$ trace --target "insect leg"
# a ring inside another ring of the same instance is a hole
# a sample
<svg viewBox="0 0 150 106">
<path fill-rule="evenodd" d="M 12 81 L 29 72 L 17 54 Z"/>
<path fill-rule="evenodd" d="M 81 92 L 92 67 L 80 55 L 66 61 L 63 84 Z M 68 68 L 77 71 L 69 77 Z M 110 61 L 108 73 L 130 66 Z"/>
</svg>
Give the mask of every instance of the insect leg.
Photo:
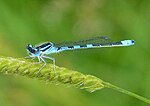
<svg viewBox="0 0 150 106">
<path fill-rule="evenodd" d="M 56 74 L 56 70 L 55 63 L 55 58 L 50 57 L 46 56 L 41 56 L 44 58 L 45 58 L 49 59 L 53 61 L 54 71 L 55 75 Z"/>
<path fill-rule="evenodd" d="M 42 57 L 38 57 L 39 62 L 40 64 L 43 60 L 44 64 L 39 68 L 39 71 L 35 73 L 37 74 L 45 67 L 46 63 L 46 62 Z"/>
</svg>

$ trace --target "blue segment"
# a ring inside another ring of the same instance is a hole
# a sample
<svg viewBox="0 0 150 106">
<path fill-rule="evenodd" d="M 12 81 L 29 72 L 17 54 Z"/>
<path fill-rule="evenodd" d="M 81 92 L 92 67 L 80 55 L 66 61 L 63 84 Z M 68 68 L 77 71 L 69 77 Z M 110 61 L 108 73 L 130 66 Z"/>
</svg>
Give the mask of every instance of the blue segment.
<svg viewBox="0 0 150 106">
<path fill-rule="evenodd" d="M 91 44 L 87 44 L 87 48 L 92 48 L 94 46 Z"/>
<path fill-rule="evenodd" d="M 122 45 L 123 46 L 127 46 L 134 45 L 134 41 L 132 40 L 123 40 L 125 41 L 121 41 Z"/>
<path fill-rule="evenodd" d="M 75 47 L 74 45 L 74 49 L 80 49 L 81 48 L 80 45 L 76 45 Z"/>
</svg>

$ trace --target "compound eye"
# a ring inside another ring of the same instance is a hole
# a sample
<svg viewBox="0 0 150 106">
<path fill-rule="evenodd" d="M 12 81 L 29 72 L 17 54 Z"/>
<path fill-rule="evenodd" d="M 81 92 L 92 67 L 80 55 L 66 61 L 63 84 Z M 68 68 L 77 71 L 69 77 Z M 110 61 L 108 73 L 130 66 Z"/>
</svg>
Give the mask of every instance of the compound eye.
<svg viewBox="0 0 150 106">
<path fill-rule="evenodd" d="M 36 52 L 36 51 L 32 46 L 31 44 L 28 44 L 26 48 L 28 52 L 35 54 Z"/>
<path fill-rule="evenodd" d="M 33 46 L 30 44 L 28 44 L 26 48 L 29 52 L 30 51 L 33 49 Z"/>
<path fill-rule="evenodd" d="M 30 44 L 28 44 L 26 48 L 27 49 L 34 47 Z"/>
</svg>

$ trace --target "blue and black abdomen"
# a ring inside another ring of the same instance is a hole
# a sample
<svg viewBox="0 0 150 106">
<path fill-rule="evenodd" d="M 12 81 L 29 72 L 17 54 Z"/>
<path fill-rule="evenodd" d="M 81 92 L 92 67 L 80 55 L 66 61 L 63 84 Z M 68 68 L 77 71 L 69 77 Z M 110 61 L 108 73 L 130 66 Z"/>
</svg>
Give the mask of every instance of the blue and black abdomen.
<svg viewBox="0 0 150 106">
<path fill-rule="evenodd" d="M 63 46 L 57 47 L 57 52 L 60 52 L 66 50 L 82 49 L 93 48 L 108 47 L 125 46 L 129 46 L 134 44 L 134 41 L 132 40 L 123 40 L 125 41 L 114 42 L 102 43 L 88 44 L 75 45 L 71 46 Z"/>
</svg>

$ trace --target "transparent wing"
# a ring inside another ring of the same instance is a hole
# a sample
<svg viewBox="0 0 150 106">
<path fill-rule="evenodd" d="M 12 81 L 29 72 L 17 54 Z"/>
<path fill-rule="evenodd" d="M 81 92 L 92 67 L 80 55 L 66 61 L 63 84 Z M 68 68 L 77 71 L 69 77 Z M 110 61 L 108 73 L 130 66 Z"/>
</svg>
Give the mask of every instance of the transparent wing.
<svg viewBox="0 0 150 106">
<path fill-rule="evenodd" d="M 57 44 L 58 43 L 54 44 L 56 47 L 67 46 L 81 45 L 90 44 L 102 44 L 111 43 L 111 40 L 106 36 L 99 36 L 91 38 L 83 40 L 82 40 L 71 42 L 65 42 Z"/>
</svg>

